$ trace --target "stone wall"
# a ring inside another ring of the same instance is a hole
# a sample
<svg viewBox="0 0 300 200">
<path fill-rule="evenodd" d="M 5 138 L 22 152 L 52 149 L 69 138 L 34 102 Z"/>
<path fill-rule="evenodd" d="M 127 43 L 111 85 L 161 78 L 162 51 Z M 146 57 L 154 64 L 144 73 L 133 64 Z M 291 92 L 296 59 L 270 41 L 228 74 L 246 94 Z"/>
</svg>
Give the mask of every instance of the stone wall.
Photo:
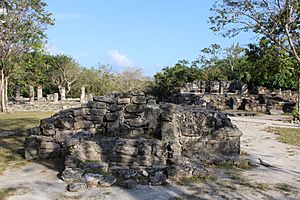
<svg viewBox="0 0 300 200">
<path fill-rule="evenodd" d="M 241 132 L 234 126 L 226 115 L 217 111 L 202 109 L 190 106 L 183 106 L 167 103 L 156 104 L 153 98 L 146 97 L 143 93 L 131 94 L 115 94 L 109 97 L 95 97 L 82 107 L 64 110 L 47 119 L 42 120 L 40 125 L 37 129 L 36 135 L 32 135 L 25 140 L 25 155 L 27 159 L 46 159 L 59 156 L 65 158 L 65 168 L 62 177 L 65 181 L 74 180 L 91 171 L 108 172 L 118 177 L 133 171 L 137 173 L 149 174 L 149 181 L 155 185 L 158 177 L 167 176 L 175 177 L 181 174 L 192 175 L 204 169 L 200 167 L 202 163 L 225 156 L 235 156 L 239 154 Z"/>
<path fill-rule="evenodd" d="M 176 94 L 170 97 L 167 101 L 170 102 L 181 105 L 196 105 L 202 108 L 220 110 L 227 110 L 238 111 L 240 110 L 245 111 L 267 113 L 271 113 L 282 114 L 286 112 L 292 112 L 296 104 L 294 100 L 289 98 L 281 97 L 283 96 L 261 94 L 257 95 L 242 95 L 228 94 L 224 95 L 218 94 L 211 94 L 201 95 L 191 94 L 185 93 L 187 94 Z"/>
</svg>

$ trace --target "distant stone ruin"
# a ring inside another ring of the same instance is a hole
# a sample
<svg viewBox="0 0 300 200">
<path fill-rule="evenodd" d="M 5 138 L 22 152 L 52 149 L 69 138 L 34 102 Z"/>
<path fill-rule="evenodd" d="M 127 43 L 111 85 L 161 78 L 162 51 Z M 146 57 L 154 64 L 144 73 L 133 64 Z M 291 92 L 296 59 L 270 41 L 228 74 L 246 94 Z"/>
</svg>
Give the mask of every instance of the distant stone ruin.
<svg viewBox="0 0 300 200">
<path fill-rule="evenodd" d="M 72 108 L 81 106 L 82 103 L 86 103 L 89 99 L 89 95 L 86 95 L 85 91 L 85 87 L 81 87 L 81 94 L 80 98 L 66 98 L 66 89 L 63 87 L 60 88 L 59 93 L 48 94 L 44 94 L 42 86 L 38 86 L 36 89 L 32 86 L 29 86 L 29 98 L 25 98 L 21 96 L 20 91 L 20 87 L 16 85 L 15 92 L 15 97 L 10 98 L 10 101 L 8 107 L 9 111 L 59 111 L 63 109 Z"/>
<path fill-rule="evenodd" d="M 156 185 L 164 184 L 168 178 L 176 178 L 203 174 L 207 172 L 202 164 L 227 157 L 240 155 L 240 140 L 241 132 L 234 126 L 226 115 L 220 112 L 191 106 L 182 106 L 169 103 L 156 103 L 155 99 L 146 96 L 142 93 L 132 93 L 130 94 L 116 94 L 106 97 L 102 96 L 97 97 L 78 108 L 63 110 L 49 118 L 42 120 L 40 126 L 36 128 L 36 134 L 28 137 L 25 142 L 25 155 L 28 160 L 37 159 L 64 158 L 65 169 L 62 173 L 62 179 L 69 183 L 68 191 L 77 191 L 90 185 L 109 186 L 116 182 L 125 187 L 132 188 L 137 182 L 142 183 Z"/>
<path fill-rule="evenodd" d="M 247 85 L 244 84 L 238 81 L 210 81 L 207 87 L 205 83 L 206 82 L 197 80 L 191 83 L 187 83 L 186 86 L 181 89 L 180 93 L 173 95 L 166 100 L 165 101 L 177 104 L 184 105 L 196 105 L 203 108 L 212 109 L 234 111 L 239 111 L 258 112 L 272 114 L 282 114 L 286 112 L 292 112 L 296 104 L 297 98 L 296 94 L 289 90 L 283 90 L 271 91 L 264 87 L 258 87 L 256 94 L 249 94 L 248 92 Z"/>
</svg>

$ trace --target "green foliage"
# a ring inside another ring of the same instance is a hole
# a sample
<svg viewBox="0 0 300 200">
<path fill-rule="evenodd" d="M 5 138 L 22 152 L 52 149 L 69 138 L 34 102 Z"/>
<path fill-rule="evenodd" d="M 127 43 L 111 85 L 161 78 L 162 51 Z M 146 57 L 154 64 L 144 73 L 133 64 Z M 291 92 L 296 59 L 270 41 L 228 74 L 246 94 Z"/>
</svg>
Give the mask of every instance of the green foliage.
<svg viewBox="0 0 300 200">
<path fill-rule="evenodd" d="M 159 72 L 154 76 L 155 80 L 154 94 L 159 97 L 161 98 L 165 98 L 172 94 L 179 92 L 180 88 L 184 86 L 186 83 L 191 82 L 195 80 L 201 80 L 203 77 L 203 70 L 193 65 L 188 65 L 190 64 L 186 61 L 180 61 L 173 67 L 167 67 L 163 68 L 161 72 Z"/>
<path fill-rule="evenodd" d="M 1 74 L 0 91 L 0 112 L 6 112 L 7 96 L 7 87 L 9 78 L 13 75 L 15 69 L 20 63 L 20 61 L 24 53 L 32 52 L 41 49 L 46 38 L 45 31 L 48 25 L 52 25 L 53 21 L 50 13 L 45 10 L 47 4 L 41 0 L 27 1 L 29 0 L 0 0 L 0 6 L 1 10 L 0 15 L 0 67 Z"/>
<path fill-rule="evenodd" d="M 65 86 L 67 94 L 70 93 L 71 89 L 75 82 L 79 78 L 81 71 L 80 65 L 71 57 L 66 55 L 60 54 L 62 55 L 59 55 L 49 56 L 49 63 L 50 67 L 48 71 L 47 75 L 50 79 L 53 85 L 55 85 L 58 89 L 62 89 L 60 88 Z"/>
<path fill-rule="evenodd" d="M 23 55 L 21 62 L 19 66 L 15 68 L 14 73 L 11 77 L 9 85 L 9 96 L 14 96 L 14 91 L 16 86 L 19 86 L 21 90 L 21 94 L 24 96 L 28 96 L 29 92 L 29 87 L 30 85 L 35 87 L 42 86 L 45 93 L 50 93 L 57 92 L 57 88 L 52 83 L 50 78 L 49 73 L 52 67 L 50 63 L 52 56 L 43 54 L 42 52 L 32 52 Z"/>
<path fill-rule="evenodd" d="M 300 4 L 298 0 L 271 0 L 267 1 L 261 0 L 242 0 L 238 1 L 234 0 L 224 0 L 220 1 L 216 1 L 212 8 L 211 7 L 212 14 L 208 21 L 210 22 L 212 31 L 221 33 L 225 37 L 233 37 L 242 32 L 246 31 L 251 31 L 262 37 L 274 46 L 284 51 L 297 60 L 299 66 L 300 68 L 300 57 L 299 53 L 300 47 Z"/>
<path fill-rule="evenodd" d="M 299 120 L 300 120 L 300 108 L 295 108 L 292 113 L 293 118 Z"/>
<path fill-rule="evenodd" d="M 249 49 L 246 49 L 246 54 L 249 68 L 247 69 L 251 75 L 251 80 L 247 81 L 250 87 L 260 86 L 264 86 L 268 88 L 275 89 L 280 89 L 278 88 L 287 89 L 296 89 L 297 85 L 297 80 L 295 67 L 296 65 L 295 59 L 294 59 L 284 51 L 281 50 L 269 44 L 266 40 L 262 39 L 259 46 L 251 44 L 249 45 Z"/>
</svg>

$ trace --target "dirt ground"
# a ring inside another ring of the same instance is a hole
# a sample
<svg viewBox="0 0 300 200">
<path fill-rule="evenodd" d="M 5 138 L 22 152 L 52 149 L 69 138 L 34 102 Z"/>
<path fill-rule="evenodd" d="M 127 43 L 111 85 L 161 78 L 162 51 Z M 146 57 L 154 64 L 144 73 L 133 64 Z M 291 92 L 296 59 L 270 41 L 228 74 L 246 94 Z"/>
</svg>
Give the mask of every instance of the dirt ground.
<svg viewBox="0 0 300 200">
<path fill-rule="evenodd" d="M 104 199 L 110 200 L 143 199 L 143 200 L 158 199 L 222 199 L 300 199 L 300 147 L 293 146 L 276 141 L 276 135 L 265 131 L 268 126 L 283 127 L 296 127 L 300 128 L 299 126 L 284 122 L 284 116 L 265 116 L 247 117 L 231 117 L 234 124 L 242 131 L 243 135 L 241 141 L 242 156 L 251 160 L 257 166 L 247 170 L 232 169 L 225 166 L 214 169 L 213 174 L 206 181 L 194 183 L 190 182 L 177 184 L 171 182 L 166 186 L 162 186 L 156 187 L 139 185 L 133 189 L 124 189 L 116 186 L 108 188 L 90 188 L 83 192 L 69 193 L 66 189 L 66 184 L 58 178 L 58 172 L 42 164 L 32 162 L 19 169 L 10 169 L 4 172 L 0 177 L 0 189 L 10 188 L 14 188 L 13 192 L 6 198 L 9 200 L 43 200 L 66 199 Z M 273 166 L 271 167 L 266 167 L 259 164 L 258 159 L 259 158 Z"/>
</svg>

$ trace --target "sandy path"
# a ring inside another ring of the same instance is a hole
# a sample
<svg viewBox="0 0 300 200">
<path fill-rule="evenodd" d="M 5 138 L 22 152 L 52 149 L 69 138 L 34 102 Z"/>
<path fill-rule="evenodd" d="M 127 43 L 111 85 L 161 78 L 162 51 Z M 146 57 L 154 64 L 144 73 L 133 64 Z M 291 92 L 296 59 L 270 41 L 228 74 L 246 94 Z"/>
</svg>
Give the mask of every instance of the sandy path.
<svg viewBox="0 0 300 200">
<path fill-rule="evenodd" d="M 251 182 L 267 184 L 272 188 L 277 184 L 285 183 L 292 188 L 292 192 L 287 193 L 279 190 L 273 189 L 262 191 L 252 187 L 248 187 L 237 185 L 235 189 L 228 190 L 225 183 L 219 184 L 224 179 L 217 176 L 217 181 L 209 183 L 183 187 L 174 185 L 170 186 L 159 187 L 143 186 L 139 185 L 137 188 L 129 190 L 118 187 L 89 189 L 81 193 L 71 193 L 66 191 L 66 184 L 57 177 L 58 172 L 40 164 L 32 162 L 20 169 L 10 169 L 0 176 L 0 188 L 20 188 L 15 195 L 8 198 L 8 200 L 43 200 L 66 199 L 102 199 L 113 200 L 142 199 L 144 200 L 159 199 L 163 200 L 178 197 L 174 199 L 275 199 L 300 199 L 298 191 L 300 191 L 300 147 L 297 147 L 281 143 L 276 141 L 276 135 L 263 130 L 269 126 L 300 127 L 295 125 L 289 124 L 279 120 L 283 117 L 265 116 L 257 117 L 231 117 L 232 120 L 243 133 L 241 140 L 241 145 L 242 151 L 250 154 L 246 157 L 258 164 L 258 157 L 274 166 L 274 168 L 269 168 L 259 165 L 258 167 L 248 170 L 242 172 Z M 229 184 L 233 184 L 232 180 Z"/>
<path fill-rule="evenodd" d="M 281 121 L 279 120 L 285 118 L 284 116 L 260 116 L 258 117 L 231 117 L 233 123 L 236 124 L 243 134 L 241 141 L 241 149 L 249 154 L 248 158 L 258 164 L 259 162 L 257 158 L 259 158 L 275 167 L 270 168 L 259 165 L 259 167 L 244 172 L 244 174 L 250 177 L 257 182 L 266 183 L 270 185 L 275 184 L 285 183 L 296 188 L 293 189 L 300 191 L 300 147 L 290 145 L 279 142 L 275 139 L 279 136 L 271 133 L 264 131 L 268 126 L 281 127 L 299 128 L 299 125 L 295 125 Z"/>
</svg>

